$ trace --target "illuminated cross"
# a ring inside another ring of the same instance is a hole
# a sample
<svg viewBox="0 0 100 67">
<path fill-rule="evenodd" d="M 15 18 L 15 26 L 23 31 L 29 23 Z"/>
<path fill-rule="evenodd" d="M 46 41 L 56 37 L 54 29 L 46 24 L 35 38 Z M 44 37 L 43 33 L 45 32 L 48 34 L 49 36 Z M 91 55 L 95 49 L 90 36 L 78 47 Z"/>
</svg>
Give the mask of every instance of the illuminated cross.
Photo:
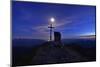
<svg viewBox="0 0 100 67">
<path fill-rule="evenodd" d="M 51 23 L 50 21 L 50 26 L 47 27 L 50 28 L 50 41 L 52 41 L 52 34 L 53 30 L 54 26 L 53 28 L 53 24 L 55 20 L 53 17 L 50 19 Z"/>
</svg>

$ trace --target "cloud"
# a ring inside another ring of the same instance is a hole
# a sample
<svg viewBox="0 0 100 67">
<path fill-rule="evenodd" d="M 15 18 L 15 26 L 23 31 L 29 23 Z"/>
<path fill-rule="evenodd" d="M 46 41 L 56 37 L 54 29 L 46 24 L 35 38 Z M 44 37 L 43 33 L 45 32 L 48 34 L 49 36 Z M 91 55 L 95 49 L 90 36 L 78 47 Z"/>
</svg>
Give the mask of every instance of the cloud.
<svg viewBox="0 0 100 67">
<path fill-rule="evenodd" d="M 63 31 L 69 29 L 74 29 L 74 25 L 75 26 L 80 24 L 80 22 L 76 22 L 76 21 L 81 19 L 80 18 L 76 16 L 71 16 L 63 18 L 60 20 L 59 18 L 57 21 L 55 17 L 55 21 L 56 20 L 54 24 L 53 25 L 55 28 L 54 27 L 55 31 Z M 49 25 L 48 24 L 44 24 L 44 25 L 33 27 L 32 26 L 32 30 L 33 30 L 39 33 L 43 34 L 47 34 L 49 31 L 48 27 Z M 72 28 L 72 26 L 73 26 L 73 27 Z"/>
<path fill-rule="evenodd" d="M 65 21 L 67 22 L 56 23 L 55 27 L 60 27 L 65 25 L 71 23 L 71 21 Z"/>
<path fill-rule="evenodd" d="M 45 25 L 41 26 L 34 27 L 31 29 L 37 31 L 35 32 L 43 33 L 47 33 L 48 27 L 48 25 Z"/>
<path fill-rule="evenodd" d="M 74 18 L 74 17 L 67 17 L 62 19 L 62 20 L 59 19 L 55 21 L 55 23 L 53 25 L 55 26 L 55 31 L 63 31 L 67 29 L 71 29 L 71 26 L 70 25 L 72 25 L 73 23 L 75 24 L 74 21 L 76 19 L 76 17 Z M 32 26 L 28 28 L 24 28 L 24 29 L 22 28 L 20 30 L 26 33 L 29 32 L 36 35 L 37 34 L 38 35 L 38 34 L 41 34 L 41 35 L 48 35 L 49 34 L 49 29 L 48 28 L 49 25 L 48 24 L 44 24 L 44 25 Z M 37 34 L 37 33 L 39 33 Z M 56 18 L 55 19 L 56 19 Z"/>
<path fill-rule="evenodd" d="M 47 33 L 49 30 L 48 28 L 49 25 L 46 24 L 47 25 L 37 26 L 37 27 L 34 27 L 32 29 L 38 32 L 41 32 L 41 33 Z M 66 25 L 67 23 L 57 23 L 55 25 L 56 28 L 62 27 L 62 26 Z M 68 22 L 69 23 L 69 22 Z"/>
</svg>

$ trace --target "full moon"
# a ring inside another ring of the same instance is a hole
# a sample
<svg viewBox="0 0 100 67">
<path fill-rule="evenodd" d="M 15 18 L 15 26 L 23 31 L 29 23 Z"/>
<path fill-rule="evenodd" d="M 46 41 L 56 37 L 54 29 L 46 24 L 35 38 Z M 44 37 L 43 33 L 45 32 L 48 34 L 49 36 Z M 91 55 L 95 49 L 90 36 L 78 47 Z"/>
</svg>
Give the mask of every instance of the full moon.
<svg viewBox="0 0 100 67">
<path fill-rule="evenodd" d="M 53 17 L 49 20 L 52 22 L 56 21 L 55 20 Z"/>
</svg>

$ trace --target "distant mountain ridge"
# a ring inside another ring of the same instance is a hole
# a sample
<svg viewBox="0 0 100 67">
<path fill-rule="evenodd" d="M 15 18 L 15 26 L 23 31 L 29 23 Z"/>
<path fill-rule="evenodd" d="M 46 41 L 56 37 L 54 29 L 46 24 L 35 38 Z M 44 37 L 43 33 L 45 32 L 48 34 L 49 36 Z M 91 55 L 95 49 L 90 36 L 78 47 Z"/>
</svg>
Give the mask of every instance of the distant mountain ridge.
<svg viewBox="0 0 100 67">
<path fill-rule="evenodd" d="M 79 43 L 79 45 L 81 45 L 81 46 L 86 47 L 87 46 L 88 47 L 88 46 L 91 46 L 92 47 L 95 46 L 96 41 L 95 38 L 76 38 L 76 39 L 74 38 L 73 39 L 62 39 L 61 41 L 62 41 L 62 43 L 64 43 L 64 45 L 67 45 L 68 44 L 71 43 L 71 44 L 74 44 L 74 43 Z M 39 46 L 39 45 L 42 45 L 44 42 L 48 42 L 44 40 L 41 40 L 41 39 L 13 39 L 12 42 L 13 45 L 12 46 L 22 46 L 25 47 L 26 46 L 26 47 L 30 47 L 30 46 Z M 90 43 L 87 45 L 87 43 Z M 93 42 L 94 44 L 92 44 Z M 92 44 L 92 45 L 91 44 Z"/>
<path fill-rule="evenodd" d="M 47 42 L 45 40 L 37 39 L 13 39 L 12 42 L 13 46 L 34 46 L 41 45 L 41 43 Z"/>
<path fill-rule="evenodd" d="M 63 43 L 67 45 L 68 44 L 75 45 L 76 44 L 81 46 L 82 47 L 86 47 L 84 48 L 89 47 L 96 47 L 96 39 L 90 39 L 92 38 L 87 39 L 81 38 L 83 39 L 79 38 L 81 39 L 63 39 L 62 42 Z"/>
</svg>

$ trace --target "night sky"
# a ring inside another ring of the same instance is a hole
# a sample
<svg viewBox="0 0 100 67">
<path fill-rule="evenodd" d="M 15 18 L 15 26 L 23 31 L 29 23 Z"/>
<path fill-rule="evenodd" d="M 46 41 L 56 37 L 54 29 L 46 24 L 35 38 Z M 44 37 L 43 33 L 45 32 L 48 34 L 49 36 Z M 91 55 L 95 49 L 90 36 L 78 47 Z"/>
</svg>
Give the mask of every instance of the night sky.
<svg viewBox="0 0 100 67">
<path fill-rule="evenodd" d="M 54 31 L 58 31 L 61 32 L 62 36 L 63 40 L 64 39 L 72 37 L 81 36 L 91 35 L 95 35 L 95 22 L 96 24 L 95 17 L 96 7 L 94 6 L 89 6 L 75 5 L 71 5 L 65 4 L 67 5 L 57 4 L 40 3 L 32 2 L 25 2 L 13 1 L 12 4 L 12 37 L 15 38 L 35 39 L 41 39 L 48 40 L 49 38 L 49 31 L 48 26 L 51 21 L 50 20 L 51 17 L 55 18 L 55 20 L 54 24 L 55 28 Z"/>
</svg>

